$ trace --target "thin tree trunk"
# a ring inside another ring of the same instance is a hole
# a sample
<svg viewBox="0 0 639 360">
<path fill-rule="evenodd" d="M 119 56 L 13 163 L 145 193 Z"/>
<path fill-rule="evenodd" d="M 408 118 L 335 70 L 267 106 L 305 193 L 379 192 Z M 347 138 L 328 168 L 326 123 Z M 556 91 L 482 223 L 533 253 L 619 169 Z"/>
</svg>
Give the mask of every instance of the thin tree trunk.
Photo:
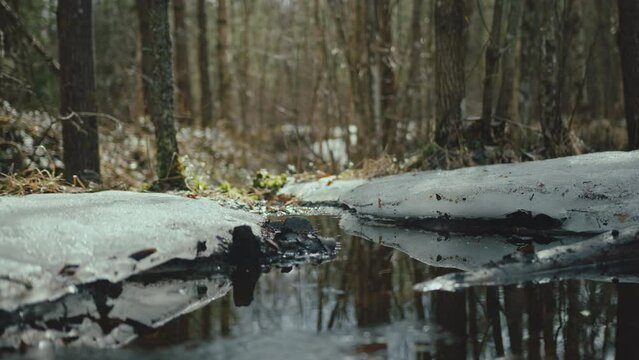
<svg viewBox="0 0 639 360">
<path fill-rule="evenodd" d="M 396 140 L 397 122 L 393 113 L 393 106 L 396 96 L 396 91 L 395 76 L 393 67 L 392 50 L 393 46 L 392 42 L 391 25 L 391 0 L 375 1 L 377 6 L 378 32 L 379 44 L 376 49 L 379 52 L 381 80 L 381 110 L 382 122 L 381 126 L 382 136 L 382 150 L 394 154 L 396 150 Z"/>
<path fill-rule="evenodd" d="M 506 121 L 510 121 L 514 120 L 514 84 L 516 72 L 515 71 L 516 66 L 515 53 L 518 32 L 520 25 L 523 6 L 523 0 L 517 0 L 515 1 L 510 1 L 510 8 L 506 33 L 504 42 L 505 46 L 501 50 L 502 54 L 501 65 L 501 85 L 497 101 L 497 104 L 494 116 L 496 124 L 493 128 L 493 138 L 497 144 L 504 144 L 505 127 Z"/>
<path fill-rule="evenodd" d="M 624 94 L 624 103 L 628 136 L 628 149 L 639 149 L 639 20 L 639 2 L 630 0 L 617 0 L 619 16 L 619 47 L 621 58 L 623 76 Z"/>
<path fill-rule="evenodd" d="M 365 2 L 359 1 L 352 2 L 351 30 L 352 35 L 348 36 L 343 24 L 346 20 L 342 3 L 336 0 L 328 0 L 336 27 L 337 40 L 344 52 L 346 61 L 348 66 L 351 100 L 358 128 L 357 133 L 357 147 L 355 157 L 361 159 L 371 154 L 374 134 L 370 130 L 374 128 L 373 114 L 367 91 L 369 82 L 369 74 L 367 70 L 367 63 L 366 29 Z"/>
<path fill-rule="evenodd" d="M 519 93 L 518 112 L 520 122 L 526 126 L 538 121 L 539 111 L 538 101 L 537 103 L 539 88 L 539 63 L 540 59 L 539 42 L 539 27 L 538 0 L 525 0 L 525 8 L 523 12 L 520 41 Z"/>
<path fill-rule="evenodd" d="M 637 305 L 639 302 L 639 284 L 623 283 L 617 285 L 618 298 L 617 311 L 616 346 L 616 359 L 635 359 L 639 351 L 639 342 L 636 335 L 639 334 L 639 309 Z"/>
<path fill-rule="evenodd" d="M 541 88 L 539 100 L 541 105 L 541 125 L 545 148 L 545 152 L 548 157 L 558 157 L 572 154 L 568 128 L 562 118 L 560 106 L 561 102 L 560 76 L 564 76 L 560 71 L 559 55 L 560 51 L 559 30 L 559 20 L 557 16 L 557 2 L 553 0 L 543 0 L 539 2 L 542 17 L 541 40 L 541 70 L 540 74 Z"/>
<path fill-rule="evenodd" d="M 436 359 L 466 359 L 467 355 L 467 348 L 466 344 L 467 334 L 467 320 L 466 293 L 462 291 L 458 292 L 454 292 L 436 291 L 431 294 L 431 313 L 435 322 L 447 336 L 445 338 L 440 336 L 436 342 Z M 442 268 L 433 268 L 433 275 L 438 276 L 453 272 L 453 270 Z"/>
<path fill-rule="evenodd" d="M 142 37 L 143 77 L 145 82 L 144 91 L 145 103 L 149 113 L 155 129 L 156 145 L 156 170 L 158 179 L 155 188 L 159 190 L 170 188 L 182 188 L 184 184 L 179 158 L 176 136 L 174 113 L 173 80 L 171 48 L 168 15 L 168 0 L 137 0 Z"/>
<path fill-rule="evenodd" d="M 462 125 L 462 104 L 465 95 L 464 70 L 465 31 L 464 0 L 436 0 L 434 19 L 435 23 L 436 93 L 436 130 L 435 139 L 438 145 L 447 148 L 459 147 L 462 143 L 461 129 Z"/>
<path fill-rule="evenodd" d="M 543 311 L 542 315 L 544 346 L 545 359 L 557 359 L 557 346 L 555 338 L 555 327 L 554 321 L 557 308 L 557 300 L 555 296 L 556 292 L 555 284 L 551 283 L 541 285 L 540 289 Z"/>
<path fill-rule="evenodd" d="M 567 311 L 568 315 L 568 319 L 566 324 L 565 347 L 565 359 L 569 360 L 576 359 L 580 359 L 579 349 L 580 341 L 580 317 L 581 307 L 579 301 L 580 286 L 578 280 L 569 280 L 566 285 L 566 289 L 568 301 Z"/>
<path fill-rule="evenodd" d="M 174 37 L 175 41 L 175 63 L 174 70 L 176 78 L 176 107 L 178 118 L 183 119 L 185 124 L 193 125 L 193 115 L 191 97 L 191 89 L 188 47 L 188 37 L 187 28 L 185 22 L 185 0 L 173 0 Z"/>
<path fill-rule="evenodd" d="M 99 142 L 97 121 L 95 115 L 83 114 L 96 112 L 94 60 L 93 51 L 93 31 L 92 4 L 91 0 L 60 0 L 58 3 L 57 16 L 60 62 L 60 114 L 64 117 L 63 126 L 63 144 L 64 152 L 63 156 L 65 167 L 64 175 L 67 181 L 72 181 L 74 176 L 78 176 L 82 179 L 100 182 L 100 167 Z"/>
<path fill-rule="evenodd" d="M 535 360 L 541 359 L 540 347 L 541 343 L 541 333 L 543 324 L 542 301 L 541 303 L 540 289 L 529 285 L 525 290 L 527 301 L 528 325 L 528 338 L 527 343 L 528 355 L 528 359 Z"/>
<path fill-rule="evenodd" d="M 499 63 L 501 48 L 501 36 L 502 14 L 504 6 L 503 0 L 496 0 L 494 4 L 494 8 L 491 31 L 488 45 L 485 56 L 485 75 L 483 85 L 483 95 L 481 120 L 482 124 L 482 136 L 483 144 L 489 144 L 493 143 L 492 128 L 495 98 L 496 94 Z"/>
<path fill-rule="evenodd" d="M 219 108 L 219 117 L 224 123 L 229 124 L 230 120 L 230 110 L 231 106 L 230 101 L 230 71 L 228 55 L 228 22 L 226 0 L 218 0 L 217 3 L 217 40 L 218 92 L 217 92 Z"/>
<path fill-rule="evenodd" d="M 242 0 L 242 19 L 241 50 L 239 60 L 239 103 L 241 115 L 241 120 L 244 130 L 251 128 L 253 128 L 253 124 L 249 124 L 247 117 L 250 104 L 249 90 L 250 88 L 250 79 L 249 75 L 250 65 L 250 57 L 249 53 L 250 45 L 250 20 L 253 4 L 251 0 Z"/>
<path fill-rule="evenodd" d="M 504 348 L 502 336 L 502 331 L 500 317 L 499 287 L 486 287 L 486 307 L 488 320 L 491 326 L 495 347 L 497 357 L 504 357 Z"/>
<path fill-rule="evenodd" d="M 357 243 L 358 255 L 358 267 L 363 270 L 358 271 L 359 279 L 357 279 L 355 299 L 355 309 L 358 326 L 364 327 L 382 324 L 390 322 L 391 299 L 392 287 L 392 268 L 391 259 L 392 251 L 388 248 L 372 244 Z"/>
<path fill-rule="evenodd" d="M 406 138 L 411 121 L 415 121 L 417 137 L 421 135 L 419 129 L 423 126 L 422 122 L 425 120 L 418 116 L 419 110 L 418 102 L 421 88 L 420 79 L 420 67 L 423 60 L 420 59 L 421 53 L 423 46 L 421 42 L 422 38 L 422 29 L 421 25 L 423 14 L 422 5 L 424 0 L 413 0 L 412 12 L 410 30 L 410 44 L 408 52 L 408 61 L 409 61 L 405 85 L 402 95 L 398 98 L 400 119 L 398 119 L 397 130 L 397 155 L 403 157 L 406 147 Z"/>
<path fill-rule="evenodd" d="M 200 102 L 200 109 L 201 125 L 204 127 L 211 127 L 213 124 L 213 97 L 209 77 L 208 37 L 207 30 L 207 23 L 206 4 L 205 0 L 197 0 L 197 7 L 198 41 L 198 64 L 200 76 L 200 80 L 199 84 L 201 97 Z"/>
<path fill-rule="evenodd" d="M 474 288 L 470 288 L 465 292 L 467 292 L 468 334 L 469 341 L 471 345 L 472 359 L 479 360 L 481 351 L 478 336 L 477 311 L 477 299 Z"/>
<path fill-rule="evenodd" d="M 510 350 L 513 356 L 523 356 L 523 316 L 525 299 L 523 290 L 519 289 L 515 286 L 504 286 L 504 305 L 510 343 Z"/>
</svg>

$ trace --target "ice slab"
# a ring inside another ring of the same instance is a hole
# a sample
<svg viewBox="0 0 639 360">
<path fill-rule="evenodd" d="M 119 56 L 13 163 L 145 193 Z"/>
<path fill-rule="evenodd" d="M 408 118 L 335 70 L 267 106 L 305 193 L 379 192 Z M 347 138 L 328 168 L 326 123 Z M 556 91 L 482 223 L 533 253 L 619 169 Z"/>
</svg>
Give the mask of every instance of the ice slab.
<svg viewBox="0 0 639 360">
<path fill-rule="evenodd" d="M 540 214 L 558 220 L 562 230 L 599 232 L 639 223 L 639 151 L 627 152 L 605 152 L 532 162 L 472 167 L 449 171 L 431 171 L 410 173 L 374 179 L 340 195 L 340 201 L 356 211 L 358 215 L 392 219 L 503 219 L 514 213 L 530 213 L 533 217 Z"/>
<path fill-rule="evenodd" d="M 42 194 L 19 197 L 0 197 L 0 309 L 10 311 L 22 305 L 56 298 L 76 290 L 76 285 L 103 279 L 116 282 L 175 258 L 188 259 L 208 256 L 221 250 L 219 245 L 231 242 L 233 228 L 246 224 L 259 236 L 263 218 L 254 214 L 225 208 L 207 199 L 193 199 L 164 194 L 113 191 L 94 193 L 72 194 Z"/>
<path fill-rule="evenodd" d="M 421 291 L 447 290 L 454 291 L 472 286 L 486 286 L 520 284 L 529 282 L 542 283 L 565 279 L 583 279 L 603 281 L 639 282 L 639 226 L 632 226 L 624 229 L 609 231 L 587 240 L 568 245 L 559 246 L 537 252 L 528 256 L 517 256 L 469 272 L 449 274 L 415 285 L 415 289 Z"/>
<path fill-rule="evenodd" d="M 337 205 L 341 195 L 354 188 L 367 182 L 369 180 L 359 179 L 340 180 L 335 176 L 328 176 L 315 181 L 289 183 L 280 189 L 278 194 L 291 195 L 301 200 L 303 203 L 310 204 Z"/>
</svg>

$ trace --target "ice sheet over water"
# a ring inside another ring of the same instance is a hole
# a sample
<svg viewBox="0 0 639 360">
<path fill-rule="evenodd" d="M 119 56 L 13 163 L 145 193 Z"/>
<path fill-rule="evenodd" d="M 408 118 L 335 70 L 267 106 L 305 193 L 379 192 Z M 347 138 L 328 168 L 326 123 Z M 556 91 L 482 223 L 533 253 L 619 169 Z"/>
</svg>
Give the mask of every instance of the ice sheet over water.
<svg viewBox="0 0 639 360">
<path fill-rule="evenodd" d="M 618 230 L 609 231 L 590 239 L 568 245 L 554 247 L 531 254 L 512 257 L 469 272 L 449 274 L 415 285 L 415 289 L 421 291 L 447 290 L 452 291 L 473 286 L 482 286 L 520 284 L 531 282 L 540 283 L 565 279 L 583 279 L 604 281 L 639 282 L 639 226 L 633 226 Z"/>
<path fill-rule="evenodd" d="M 529 212 L 533 216 L 541 214 L 560 221 L 562 229 L 573 231 L 602 231 L 639 223 L 639 151 L 627 152 L 605 152 L 533 162 L 472 167 L 449 171 L 429 171 L 404 174 L 374 179 L 340 195 L 340 202 L 355 210 L 358 215 L 397 219 L 414 218 L 476 219 L 500 219 L 519 211 Z"/>
<path fill-rule="evenodd" d="M 164 194 L 107 191 L 95 193 L 75 194 L 46 194 L 21 197 L 0 197 L 0 309 L 11 311 L 20 305 L 53 299 L 76 290 L 75 285 L 102 279 L 116 282 L 175 258 L 189 259 L 209 255 L 220 250 L 220 244 L 232 241 L 232 228 L 242 225 L 250 226 L 254 234 L 259 234 L 263 217 L 245 212 L 224 208 L 207 199 L 192 199 Z"/>
</svg>

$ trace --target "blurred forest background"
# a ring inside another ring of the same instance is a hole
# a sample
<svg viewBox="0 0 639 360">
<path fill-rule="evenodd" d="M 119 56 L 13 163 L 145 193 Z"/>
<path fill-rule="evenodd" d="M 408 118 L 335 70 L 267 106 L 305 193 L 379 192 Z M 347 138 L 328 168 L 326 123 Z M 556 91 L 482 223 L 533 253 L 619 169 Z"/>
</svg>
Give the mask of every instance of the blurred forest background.
<svg viewBox="0 0 639 360">
<path fill-rule="evenodd" d="M 636 149 L 639 100 L 639 6 L 637 1 L 575 0 L 382 0 L 378 1 L 334 0 L 293 1 L 289 0 L 115 0 L 0 0 L 0 172 L 6 175 L 43 172 L 54 177 L 66 171 L 66 180 L 102 181 L 108 187 L 133 187 L 159 179 L 186 176 L 188 187 L 244 182 L 262 167 L 274 172 L 312 172 L 332 175 L 348 169 L 361 169 L 359 175 L 367 176 L 430 168 L 449 168 L 479 164 L 522 161 L 594 151 Z"/>
</svg>

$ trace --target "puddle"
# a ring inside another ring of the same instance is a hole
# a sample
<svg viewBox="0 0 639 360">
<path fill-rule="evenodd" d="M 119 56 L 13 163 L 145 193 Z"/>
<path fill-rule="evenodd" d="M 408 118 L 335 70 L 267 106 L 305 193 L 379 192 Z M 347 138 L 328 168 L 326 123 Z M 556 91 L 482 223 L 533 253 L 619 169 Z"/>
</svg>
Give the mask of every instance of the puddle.
<svg viewBox="0 0 639 360">
<path fill-rule="evenodd" d="M 534 359 L 548 357 L 575 358 L 619 358 L 636 354 L 639 349 L 635 336 L 639 321 L 639 285 L 586 280 L 565 280 L 538 285 L 476 286 L 456 292 L 436 291 L 429 293 L 414 292 L 413 285 L 460 269 L 474 270 L 487 261 L 497 261 L 505 255 L 522 251 L 522 246 L 534 246 L 542 250 L 556 245 L 486 236 L 451 237 L 440 234 L 390 228 L 350 227 L 349 234 L 340 229 L 340 221 L 337 217 L 315 216 L 309 218 L 319 235 L 337 238 L 341 249 L 333 261 L 305 256 L 313 251 L 299 252 L 296 256 L 284 255 L 262 264 L 272 269 L 268 273 L 245 271 L 235 274 L 181 277 L 171 280 L 164 275 L 178 267 L 166 267 L 155 282 L 143 276 L 114 285 L 101 283 L 83 288 L 64 301 L 41 305 L 19 316 L 30 321 L 22 323 L 21 341 L 36 343 L 18 345 L 28 354 L 46 358 L 136 359 L 213 358 L 237 359 L 274 358 L 325 359 L 466 359 L 517 356 Z M 61 331 L 68 335 L 63 341 L 72 345 L 84 336 L 84 346 L 53 347 L 33 334 L 44 329 L 51 338 Z M 0 313 L 0 322 L 9 323 L 16 314 Z M 23 354 L 14 351 L 5 355 L 9 358 L 22 358 Z M 6 328 L 0 339 L 6 340 L 11 331 Z M 570 244 L 580 239 L 568 239 L 560 245 Z M 321 264 L 315 266 L 299 264 L 308 261 Z M 429 235 L 429 247 L 420 246 Z M 197 269 L 189 269 L 189 275 L 197 274 Z M 117 350 L 102 350 L 106 347 L 115 346 Z"/>
</svg>

